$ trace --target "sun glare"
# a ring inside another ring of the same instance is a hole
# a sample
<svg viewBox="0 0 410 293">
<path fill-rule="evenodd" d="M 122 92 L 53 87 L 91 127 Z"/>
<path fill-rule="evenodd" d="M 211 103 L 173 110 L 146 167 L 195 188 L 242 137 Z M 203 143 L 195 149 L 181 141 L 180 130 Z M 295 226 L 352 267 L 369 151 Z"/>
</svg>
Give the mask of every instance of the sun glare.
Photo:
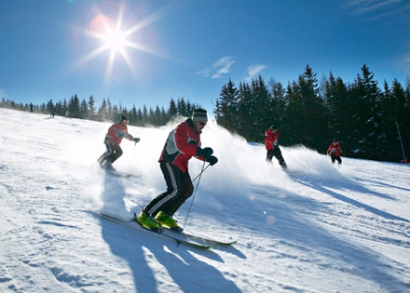
<svg viewBox="0 0 410 293">
<path fill-rule="evenodd" d="M 170 5 L 168 6 L 142 20 L 131 27 L 126 29 L 123 28 L 123 23 L 125 7 L 122 2 L 119 6 L 119 12 L 116 20 L 113 19 L 101 12 L 99 13 L 91 20 L 89 29 L 84 30 L 84 34 L 98 40 L 102 43 L 91 52 L 81 59 L 77 64 L 77 66 L 82 66 L 97 56 L 105 52 L 109 51 L 109 56 L 105 74 L 105 84 L 109 87 L 115 61 L 117 55 L 121 55 L 135 79 L 137 75 L 133 63 L 127 52 L 129 49 L 133 49 L 163 58 L 167 58 L 165 56 L 146 44 L 143 44 L 132 41 L 132 35 L 155 22 L 168 13 Z"/>
<path fill-rule="evenodd" d="M 109 49 L 110 49 L 112 53 L 117 53 L 115 52 L 121 51 L 122 52 L 126 46 L 127 40 L 125 35 L 122 31 L 118 29 L 113 29 L 115 30 L 109 30 L 106 35 L 102 38 L 105 43 L 105 46 Z"/>
</svg>

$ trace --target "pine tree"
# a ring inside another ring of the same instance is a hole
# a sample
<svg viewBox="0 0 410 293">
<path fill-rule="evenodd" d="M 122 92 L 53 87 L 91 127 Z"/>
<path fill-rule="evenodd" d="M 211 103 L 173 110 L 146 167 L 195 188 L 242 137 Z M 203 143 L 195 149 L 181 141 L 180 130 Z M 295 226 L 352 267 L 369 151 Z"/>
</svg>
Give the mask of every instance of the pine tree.
<svg viewBox="0 0 410 293">
<path fill-rule="evenodd" d="M 171 119 L 171 117 L 175 117 L 178 113 L 177 107 L 175 102 L 174 99 L 171 98 L 169 106 L 168 113 L 167 112 L 168 119 Z"/>
<path fill-rule="evenodd" d="M 47 104 L 46 108 L 48 113 L 52 114 L 55 110 L 55 106 L 52 100 L 53 99 L 50 99 Z"/>
<path fill-rule="evenodd" d="M 186 117 L 190 116 L 190 113 L 188 113 L 187 106 L 185 101 L 183 97 L 179 99 L 178 98 L 177 105 L 177 111 L 179 115 Z"/>
<path fill-rule="evenodd" d="M 139 126 L 143 126 L 144 124 L 144 119 L 143 114 L 141 109 L 139 108 L 137 112 L 137 118 L 138 116 L 137 122 L 138 120 L 137 125 Z"/>
<path fill-rule="evenodd" d="M 409 155 L 410 151 L 410 85 L 410 81 L 406 90 L 403 87 L 395 78 L 392 84 L 391 97 L 392 101 L 391 102 L 395 107 L 392 109 L 394 117 L 394 124 L 396 124 L 396 140 L 394 140 L 394 144 L 393 148 L 396 149 L 395 153 L 395 157 L 390 159 L 393 161 L 397 158 L 405 159 Z M 399 140 L 401 135 L 401 141 Z"/>
<path fill-rule="evenodd" d="M 89 112 L 87 113 L 89 113 L 87 118 L 93 120 L 95 120 L 95 100 L 92 95 L 89 98 L 88 102 L 88 106 Z"/>
<path fill-rule="evenodd" d="M 89 117 L 89 109 L 88 104 L 84 98 L 81 102 L 80 111 L 80 118 L 84 119 L 88 119 Z"/>
<path fill-rule="evenodd" d="M 81 116 L 80 101 L 77 95 L 75 93 L 74 97 L 73 95 L 69 101 L 68 108 L 68 116 L 71 118 L 82 118 Z"/>
<path fill-rule="evenodd" d="M 358 75 L 352 89 L 354 99 L 353 104 L 356 114 L 352 117 L 355 124 L 352 130 L 351 143 L 355 143 L 356 156 L 367 159 L 380 159 L 380 154 L 382 151 L 383 146 L 379 144 L 380 127 L 382 118 L 379 111 L 380 91 L 374 78 L 373 74 L 366 65 L 363 65 L 362 69 L 362 75 Z"/>
<path fill-rule="evenodd" d="M 231 132 L 236 132 L 238 127 L 238 120 L 237 122 L 238 114 L 238 91 L 233 82 L 229 79 L 228 83 L 222 87 L 222 89 L 218 99 L 216 100 L 217 107 L 215 111 L 216 119 L 217 123 L 225 128 Z"/>
<path fill-rule="evenodd" d="M 271 97 L 269 105 L 267 114 L 270 119 L 269 123 L 269 127 L 275 125 L 280 129 L 282 134 L 286 132 L 283 132 L 284 129 L 282 127 L 285 123 L 287 112 L 287 105 L 286 90 L 280 82 L 277 82 L 272 78 L 269 83 L 271 90 Z M 283 135 L 280 137 L 284 137 Z M 282 143 L 282 138 L 281 141 Z"/>
<path fill-rule="evenodd" d="M 144 104 L 142 112 L 142 125 L 147 125 L 145 124 L 149 123 L 149 116 L 147 107 Z"/>
<path fill-rule="evenodd" d="M 299 144 L 303 144 L 305 140 L 305 135 L 304 131 L 305 125 L 304 119 L 300 118 L 304 116 L 303 109 L 303 102 L 299 94 L 299 88 L 297 83 L 294 80 L 292 83 L 288 83 L 286 91 L 287 105 L 287 113 L 286 117 L 285 122 L 281 129 L 281 142 L 290 145 Z"/>
<path fill-rule="evenodd" d="M 265 82 L 260 74 L 257 79 L 252 81 L 251 86 L 251 90 L 252 96 L 254 100 L 254 109 L 252 117 L 253 121 L 253 131 L 252 129 L 253 134 L 251 137 L 254 141 L 258 141 L 261 137 L 267 127 L 272 124 L 272 117 L 269 116 L 270 112 L 270 103 L 271 97 Z"/>
<path fill-rule="evenodd" d="M 326 132 L 327 123 L 326 122 L 325 110 L 321 96 L 319 94 L 318 82 L 316 76 L 312 69 L 307 64 L 304 74 L 299 76 L 298 83 L 298 91 L 300 106 L 303 109 L 299 118 L 303 133 L 303 144 L 315 149 L 319 149 L 323 147 L 323 145 L 327 143 L 327 140 L 323 137 Z"/>
<path fill-rule="evenodd" d="M 255 102 L 253 98 L 251 89 L 249 83 L 239 83 L 238 101 L 239 99 L 238 106 L 238 128 L 237 132 L 248 140 L 252 140 L 253 136 L 255 138 L 253 117 L 257 115 L 256 111 Z M 258 136 L 257 140 L 252 141 L 262 141 L 262 137 Z"/>
<path fill-rule="evenodd" d="M 100 107 L 98 111 L 98 120 L 101 121 L 106 121 L 107 119 L 107 102 L 105 98 L 104 98 Z"/>
<path fill-rule="evenodd" d="M 343 143 L 344 153 L 346 156 L 349 152 L 350 146 L 347 140 L 352 126 L 350 123 L 351 119 L 349 118 L 353 115 L 354 109 L 351 108 L 349 100 L 349 96 L 347 88 L 343 81 L 340 77 L 335 78 L 331 71 L 328 80 L 324 80 L 324 87 L 323 96 L 326 109 L 327 119 L 327 128 L 326 139 L 329 141 L 336 139 Z"/>
</svg>

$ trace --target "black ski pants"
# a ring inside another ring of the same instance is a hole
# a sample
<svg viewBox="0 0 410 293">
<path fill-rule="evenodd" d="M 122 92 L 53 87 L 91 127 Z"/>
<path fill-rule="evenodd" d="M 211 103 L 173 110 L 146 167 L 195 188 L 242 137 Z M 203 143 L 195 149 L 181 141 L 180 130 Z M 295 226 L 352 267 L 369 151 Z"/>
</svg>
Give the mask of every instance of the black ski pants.
<svg viewBox="0 0 410 293">
<path fill-rule="evenodd" d="M 115 144 L 112 144 L 108 142 L 105 142 L 106 148 L 107 149 L 104 153 L 98 160 L 99 163 L 102 164 L 106 161 L 111 163 L 111 164 L 115 162 L 118 158 L 122 156 L 123 152 L 120 146 Z"/>
<path fill-rule="evenodd" d="M 331 159 L 332 163 L 335 163 L 335 161 L 338 161 L 339 164 L 343 163 L 342 162 L 342 160 L 340 156 L 337 156 L 332 153 L 331 154 Z"/>
<path fill-rule="evenodd" d="M 266 160 L 271 162 L 273 157 L 275 157 L 278 161 L 280 165 L 284 165 L 285 163 L 284 159 L 281 153 L 279 146 L 275 146 L 274 149 L 268 150 L 267 149 L 267 153 Z"/>
<path fill-rule="evenodd" d="M 188 172 L 185 173 L 171 163 L 160 161 L 160 167 L 167 185 L 167 190 L 159 195 L 150 202 L 142 211 L 154 218 L 158 212 L 162 211 L 169 215 L 169 216 L 173 216 L 174 214 L 187 199 L 193 194 L 194 188 L 190 176 Z"/>
</svg>

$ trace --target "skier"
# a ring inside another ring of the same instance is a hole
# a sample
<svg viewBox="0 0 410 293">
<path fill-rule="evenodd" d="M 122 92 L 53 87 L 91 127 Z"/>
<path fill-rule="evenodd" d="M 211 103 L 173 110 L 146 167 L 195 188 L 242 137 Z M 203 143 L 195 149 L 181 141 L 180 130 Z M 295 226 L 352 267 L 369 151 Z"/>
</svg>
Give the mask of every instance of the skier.
<svg viewBox="0 0 410 293">
<path fill-rule="evenodd" d="M 112 125 L 108 130 L 108 132 L 105 137 L 104 142 L 106 146 L 106 150 L 102 156 L 98 160 L 98 162 L 103 169 L 104 166 L 108 168 L 112 168 L 112 164 L 123 154 L 123 152 L 120 146 L 122 139 L 125 138 L 136 143 L 140 142 L 140 138 L 134 138 L 132 135 L 128 134 L 128 130 L 127 125 L 129 122 L 128 116 L 122 115 L 120 121 Z"/>
<path fill-rule="evenodd" d="M 172 229 L 181 229 L 173 218 L 174 214 L 187 199 L 193 194 L 194 188 L 192 181 L 188 172 L 188 162 L 194 155 L 197 159 L 209 162 L 212 167 L 219 160 L 213 155 L 213 151 L 210 147 L 201 148 L 200 135 L 207 122 L 207 111 L 201 108 L 198 108 L 193 111 L 192 117 L 187 119 L 170 132 L 159 159 L 160 167 L 166 183 L 167 190 L 156 197 L 144 208 L 141 213 L 136 219 L 137 223 L 146 228 L 151 229 L 157 229 L 160 225 L 168 227 Z"/>
<path fill-rule="evenodd" d="M 342 152 L 342 150 L 340 142 L 335 138 L 328 148 L 327 153 L 331 158 L 332 163 L 334 163 L 337 159 L 339 165 L 342 163 L 342 160 L 340 156 Z"/>
<path fill-rule="evenodd" d="M 51 109 L 50 120 L 51 118 L 54 119 L 56 112 L 56 108 L 54 105 Z"/>
<path fill-rule="evenodd" d="M 274 125 L 271 126 L 266 130 L 265 135 L 265 146 L 267 151 L 266 160 L 271 163 L 273 156 L 275 156 L 279 163 L 282 168 L 286 168 L 287 166 L 280 150 L 278 142 L 279 133 L 278 128 Z"/>
</svg>

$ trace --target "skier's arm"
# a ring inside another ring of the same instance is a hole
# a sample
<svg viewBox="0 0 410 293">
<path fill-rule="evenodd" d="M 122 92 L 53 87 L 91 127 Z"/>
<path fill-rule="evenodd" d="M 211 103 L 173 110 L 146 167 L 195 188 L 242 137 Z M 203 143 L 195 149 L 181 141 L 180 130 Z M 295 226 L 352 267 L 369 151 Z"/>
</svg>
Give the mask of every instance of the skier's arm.
<svg viewBox="0 0 410 293">
<path fill-rule="evenodd" d="M 327 153 L 329 155 L 330 155 L 332 146 L 331 144 L 328 148 Z"/>
<path fill-rule="evenodd" d="M 135 141 L 133 136 L 132 135 L 128 133 L 128 130 L 126 126 L 124 126 L 123 129 L 118 129 L 116 132 L 116 136 L 121 137 L 122 137 L 131 141 Z"/>
</svg>

